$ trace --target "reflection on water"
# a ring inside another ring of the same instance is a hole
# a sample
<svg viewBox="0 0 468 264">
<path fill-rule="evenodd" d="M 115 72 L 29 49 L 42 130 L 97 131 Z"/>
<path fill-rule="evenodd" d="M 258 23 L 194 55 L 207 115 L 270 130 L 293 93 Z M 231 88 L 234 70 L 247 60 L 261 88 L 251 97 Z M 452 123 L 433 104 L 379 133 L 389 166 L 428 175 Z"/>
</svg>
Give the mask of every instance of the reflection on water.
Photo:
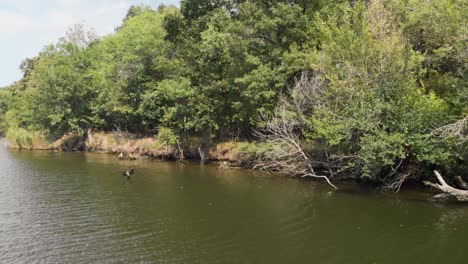
<svg viewBox="0 0 468 264">
<path fill-rule="evenodd" d="M 428 201 L 428 194 L 408 190 L 396 195 L 361 189 L 351 185 L 341 185 L 339 191 L 331 192 L 327 185 L 309 181 L 303 181 L 243 170 L 218 170 L 216 166 L 203 166 L 156 161 L 119 161 L 114 156 L 85 153 L 10 151 L 0 148 L 0 263 L 441 263 L 463 263 L 468 255 L 463 246 L 467 236 L 468 206 L 437 204 Z M 130 181 L 121 176 L 120 171 L 133 166 L 137 171 Z"/>
</svg>

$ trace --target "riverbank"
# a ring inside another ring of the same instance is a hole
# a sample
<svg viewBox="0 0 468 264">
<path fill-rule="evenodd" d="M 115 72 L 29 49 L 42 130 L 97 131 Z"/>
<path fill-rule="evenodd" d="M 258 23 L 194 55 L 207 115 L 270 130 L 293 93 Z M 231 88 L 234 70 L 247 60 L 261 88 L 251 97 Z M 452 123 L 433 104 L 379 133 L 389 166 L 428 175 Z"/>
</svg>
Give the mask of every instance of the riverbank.
<svg viewBox="0 0 468 264">
<path fill-rule="evenodd" d="M 222 168 L 232 167 L 255 168 L 266 152 L 262 143 L 254 142 L 239 142 L 235 141 L 223 142 L 213 142 L 209 143 L 200 138 L 193 137 L 186 140 L 183 145 L 178 143 L 173 145 L 166 144 L 156 137 L 140 137 L 135 134 L 119 132 L 97 132 L 89 131 L 84 135 L 69 133 L 54 141 L 49 141 L 40 133 L 29 133 L 15 130 L 15 137 L 9 136 L 9 147 L 15 149 L 67 151 L 83 151 L 116 155 L 120 159 L 134 160 L 155 159 L 179 161 L 198 161 L 202 163 L 211 162 L 223 162 Z M 370 184 L 390 191 L 398 192 L 404 182 L 420 186 L 424 184 L 443 192 L 443 195 L 434 196 L 439 199 L 455 198 L 459 201 L 468 201 L 468 185 L 462 177 L 450 177 L 448 185 L 439 174 L 435 180 L 439 185 L 427 181 L 429 174 L 411 178 L 407 175 L 390 183 L 370 181 L 357 177 L 339 177 L 333 178 L 334 182 L 350 181 Z M 326 178 L 329 184 L 336 188 L 330 181 Z M 312 176 L 316 178 L 322 178 L 325 176 Z M 293 173 L 285 173 L 291 175 L 298 175 Z M 450 184 L 459 188 L 452 188 Z"/>
<path fill-rule="evenodd" d="M 64 135 L 59 139 L 52 141 L 48 141 L 44 135 L 38 133 L 26 135 L 21 132 L 7 138 L 10 148 L 15 149 L 40 150 L 71 151 L 83 151 L 112 154 L 116 155 L 121 159 L 137 160 L 144 159 L 152 159 L 175 160 L 183 161 L 187 160 L 208 162 L 213 161 L 224 161 L 228 162 L 233 166 L 251 167 L 255 156 L 255 143 L 228 141 L 229 142 L 205 143 L 201 138 L 189 138 L 184 146 L 178 145 L 173 146 L 162 143 L 154 137 L 139 137 L 135 134 L 118 132 L 94 132 L 88 131 L 87 135 L 70 134 Z"/>
</svg>

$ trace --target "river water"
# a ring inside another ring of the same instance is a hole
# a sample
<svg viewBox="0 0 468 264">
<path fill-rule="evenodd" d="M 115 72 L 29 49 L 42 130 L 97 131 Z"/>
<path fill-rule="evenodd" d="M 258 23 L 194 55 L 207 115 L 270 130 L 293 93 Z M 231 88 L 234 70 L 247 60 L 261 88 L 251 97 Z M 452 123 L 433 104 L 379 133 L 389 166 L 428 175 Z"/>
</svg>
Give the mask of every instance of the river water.
<svg viewBox="0 0 468 264">
<path fill-rule="evenodd" d="M 156 161 L 118 161 L 115 156 L 101 154 L 15 151 L 0 147 L 0 263 L 410 263 L 468 263 L 468 207 L 433 203 L 425 193 L 405 191 L 399 194 L 388 194 L 342 185 L 339 191 L 332 192 L 325 184 L 251 172 L 244 170 L 218 170 L 216 166 L 202 166 Z M 130 181 L 119 175 L 121 171 L 131 166 L 137 170 Z"/>
</svg>

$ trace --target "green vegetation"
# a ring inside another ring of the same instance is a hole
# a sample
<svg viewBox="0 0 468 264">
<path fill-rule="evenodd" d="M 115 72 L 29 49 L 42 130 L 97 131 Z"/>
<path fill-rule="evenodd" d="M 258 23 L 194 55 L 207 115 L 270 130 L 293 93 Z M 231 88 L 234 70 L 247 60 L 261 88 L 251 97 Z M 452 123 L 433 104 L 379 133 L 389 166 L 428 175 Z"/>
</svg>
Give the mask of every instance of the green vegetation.
<svg viewBox="0 0 468 264">
<path fill-rule="evenodd" d="M 19 149 L 49 149 L 49 144 L 44 134 L 40 131 L 31 131 L 21 128 L 10 128 L 7 132 L 5 136 L 13 146 Z"/>
<path fill-rule="evenodd" d="M 10 100 L 10 94 L 9 90 L 4 89 L 0 89 L 0 136 L 4 135 L 7 129 L 7 124 L 5 120 L 5 115 L 8 110 L 8 103 Z"/>
<path fill-rule="evenodd" d="M 313 176 L 317 170 L 330 177 L 364 178 L 393 186 L 430 169 L 437 168 L 452 174 L 466 169 L 468 97 L 467 72 L 467 5 L 463 0 L 347 1 L 298 0 L 231 1 L 183 0 L 180 8 L 160 6 L 156 11 L 144 6 L 133 6 L 113 35 L 98 38 L 81 26 L 77 26 L 55 44 L 46 47 L 37 57 L 25 60 L 21 67 L 25 77 L 0 93 L 0 132 L 31 131 L 46 135 L 50 139 L 56 139 L 68 133 L 86 134 L 89 129 L 96 131 L 124 130 L 142 136 L 156 137 L 165 145 L 188 145 L 191 138 L 203 138 L 212 143 L 236 139 L 247 141 L 264 140 L 264 143 L 242 143 L 236 151 L 245 150 L 245 155 L 256 158 L 260 167 Z"/>
</svg>

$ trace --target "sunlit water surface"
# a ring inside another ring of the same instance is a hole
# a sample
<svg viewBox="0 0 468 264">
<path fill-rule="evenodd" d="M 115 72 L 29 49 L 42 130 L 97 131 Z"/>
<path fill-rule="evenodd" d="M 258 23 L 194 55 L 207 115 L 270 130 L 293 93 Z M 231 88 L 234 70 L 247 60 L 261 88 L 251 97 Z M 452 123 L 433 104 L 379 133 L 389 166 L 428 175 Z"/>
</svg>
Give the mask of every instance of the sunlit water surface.
<svg viewBox="0 0 468 264">
<path fill-rule="evenodd" d="M 250 172 L 245 170 L 220 170 L 214 165 L 201 166 L 155 161 L 119 161 L 114 156 L 101 154 L 16 151 L 8 150 L 0 144 L 0 263 L 468 263 L 468 207 L 457 205 L 447 205 L 430 202 L 428 194 L 405 191 L 399 194 L 387 194 L 345 186 L 334 192 L 324 184 Z M 130 166 L 137 170 L 134 176 L 129 182 L 119 173 Z"/>
</svg>

